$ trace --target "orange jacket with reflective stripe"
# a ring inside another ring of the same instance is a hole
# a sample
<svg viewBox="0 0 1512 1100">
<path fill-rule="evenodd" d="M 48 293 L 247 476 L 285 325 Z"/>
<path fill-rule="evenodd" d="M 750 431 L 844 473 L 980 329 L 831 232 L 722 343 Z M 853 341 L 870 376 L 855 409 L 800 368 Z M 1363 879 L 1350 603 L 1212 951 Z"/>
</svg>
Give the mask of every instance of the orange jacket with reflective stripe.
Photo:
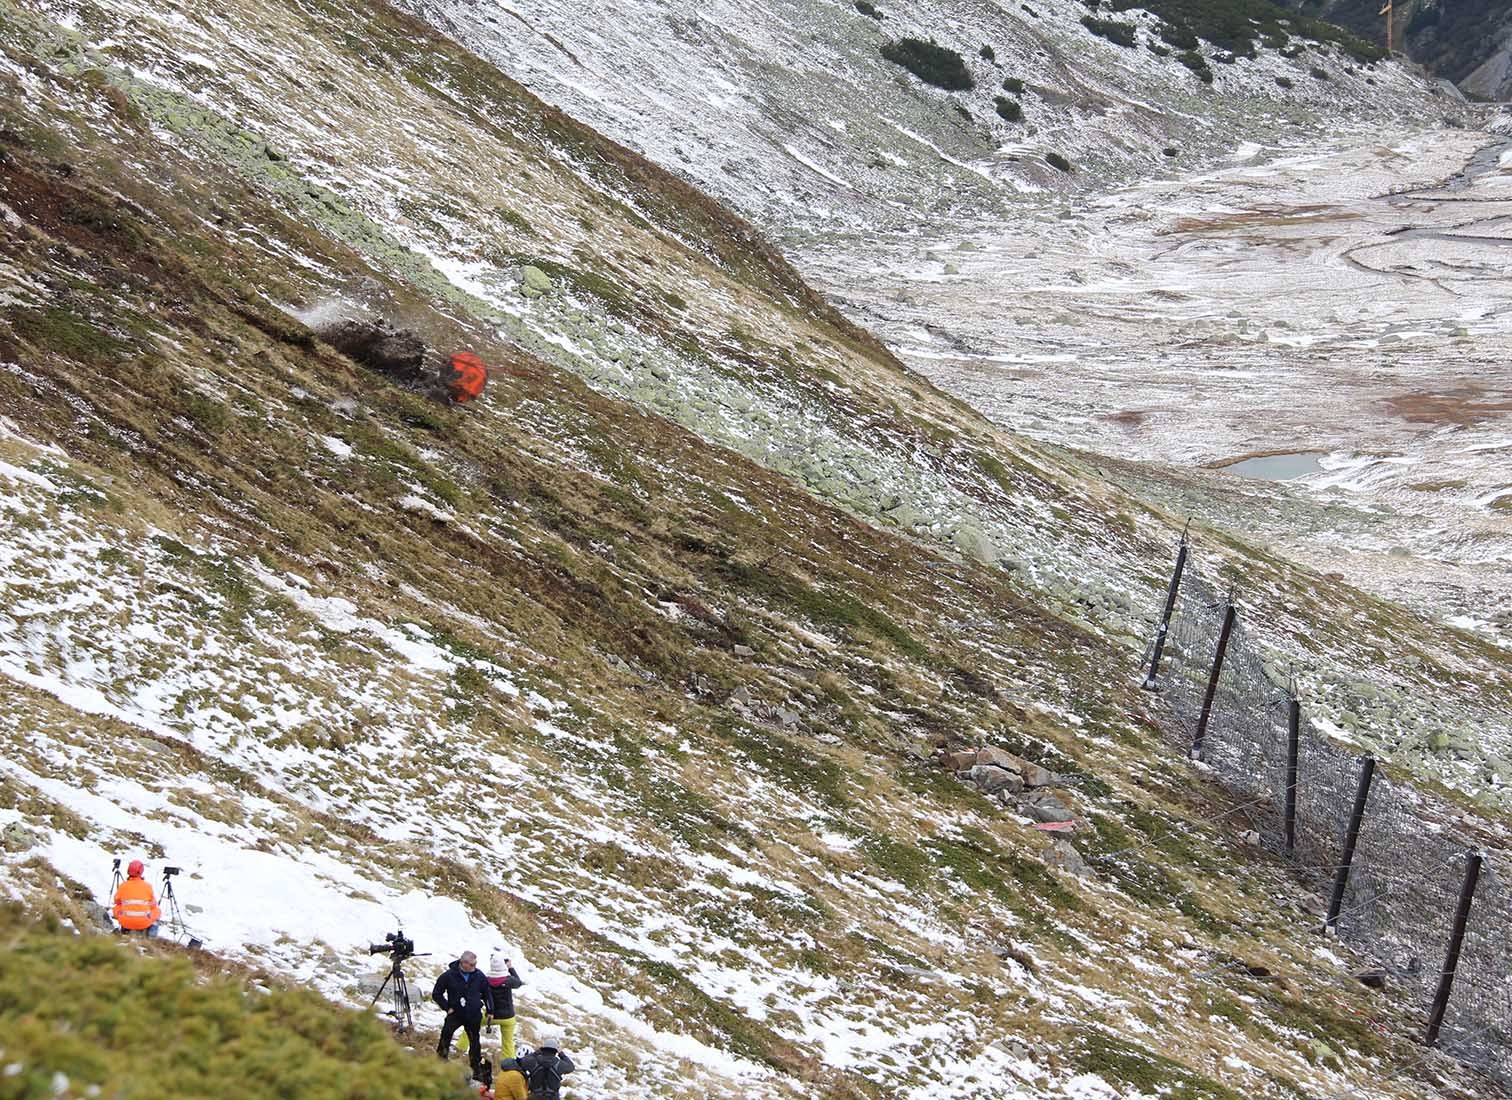
<svg viewBox="0 0 1512 1100">
<path fill-rule="evenodd" d="M 151 886 L 144 879 L 132 877 L 123 881 L 116 891 L 112 915 L 122 928 L 128 930 L 145 930 L 160 920 L 161 914 Z"/>
</svg>

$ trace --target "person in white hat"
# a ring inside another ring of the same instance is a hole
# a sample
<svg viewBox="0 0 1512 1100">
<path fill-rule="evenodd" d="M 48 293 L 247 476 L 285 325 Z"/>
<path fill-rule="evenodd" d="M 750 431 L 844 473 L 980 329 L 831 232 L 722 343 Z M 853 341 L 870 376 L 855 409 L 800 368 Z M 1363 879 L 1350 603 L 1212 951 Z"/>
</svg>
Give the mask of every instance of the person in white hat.
<svg viewBox="0 0 1512 1100">
<path fill-rule="evenodd" d="M 513 997 L 513 991 L 521 987 L 523 983 L 510 959 L 498 948 L 491 955 L 487 977 L 493 997 L 494 1009 L 488 1024 L 498 1026 L 501 1040 L 501 1059 L 508 1060 L 515 1058 L 516 1015 Z"/>
</svg>

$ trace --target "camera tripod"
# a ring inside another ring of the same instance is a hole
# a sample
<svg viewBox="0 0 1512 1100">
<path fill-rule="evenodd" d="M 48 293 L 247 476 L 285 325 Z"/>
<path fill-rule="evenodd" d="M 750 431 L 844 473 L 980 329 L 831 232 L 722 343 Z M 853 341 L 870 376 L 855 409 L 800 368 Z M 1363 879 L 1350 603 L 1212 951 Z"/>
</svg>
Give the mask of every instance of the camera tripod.
<svg viewBox="0 0 1512 1100">
<path fill-rule="evenodd" d="M 177 868 L 164 870 L 161 906 L 166 916 L 165 923 L 170 934 L 176 939 L 183 938 L 187 947 L 198 948 L 202 946 L 201 940 L 191 934 L 186 927 L 172 881 L 173 875 L 177 873 Z"/>
<path fill-rule="evenodd" d="M 402 958 L 394 957 L 391 961 L 391 968 L 369 1006 L 370 1009 L 376 1006 L 386 990 L 392 990 L 392 1008 L 384 1013 L 394 1019 L 394 1029 L 397 1034 L 406 1034 L 413 1029 L 412 1013 L 407 981 L 402 968 Z"/>
</svg>

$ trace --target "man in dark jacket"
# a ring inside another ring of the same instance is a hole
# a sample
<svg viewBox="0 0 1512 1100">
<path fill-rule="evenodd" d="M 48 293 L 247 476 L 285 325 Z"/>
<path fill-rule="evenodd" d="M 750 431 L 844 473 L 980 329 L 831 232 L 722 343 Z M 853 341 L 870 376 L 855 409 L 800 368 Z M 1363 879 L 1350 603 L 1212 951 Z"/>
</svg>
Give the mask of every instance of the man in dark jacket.
<svg viewBox="0 0 1512 1100">
<path fill-rule="evenodd" d="M 575 1067 L 571 1059 L 560 1050 L 562 1040 L 557 1034 L 548 1032 L 542 1039 L 538 1049 L 520 1056 L 514 1063 L 526 1081 L 529 1100 L 559 1100 L 562 1078 L 574 1071 Z"/>
<path fill-rule="evenodd" d="M 494 1005 L 492 993 L 485 976 L 478 971 L 475 953 L 469 951 L 464 953 L 437 978 L 431 998 L 446 1014 L 437 1048 L 438 1055 L 443 1059 L 448 1059 L 453 1036 L 459 1027 L 464 1028 L 469 1041 L 468 1051 L 470 1063 L 475 1074 L 481 1069 L 480 1029 L 484 1012 L 492 1013 Z"/>
</svg>

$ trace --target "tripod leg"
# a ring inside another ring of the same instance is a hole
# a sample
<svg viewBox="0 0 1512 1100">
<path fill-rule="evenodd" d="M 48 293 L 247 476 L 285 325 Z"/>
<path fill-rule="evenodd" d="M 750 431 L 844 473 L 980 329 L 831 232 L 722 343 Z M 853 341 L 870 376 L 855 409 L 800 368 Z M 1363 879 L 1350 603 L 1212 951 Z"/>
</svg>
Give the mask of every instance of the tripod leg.
<svg viewBox="0 0 1512 1100">
<path fill-rule="evenodd" d="M 389 983 L 393 976 L 392 972 L 386 976 L 382 984 L 370 1003 L 369 1008 L 374 1008 L 385 992 L 388 989 Z"/>
<path fill-rule="evenodd" d="M 403 973 L 396 964 L 396 980 L 394 990 L 396 1025 L 400 1033 L 408 1033 L 413 1029 L 411 1007 L 406 979 Z"/>
</svg>

